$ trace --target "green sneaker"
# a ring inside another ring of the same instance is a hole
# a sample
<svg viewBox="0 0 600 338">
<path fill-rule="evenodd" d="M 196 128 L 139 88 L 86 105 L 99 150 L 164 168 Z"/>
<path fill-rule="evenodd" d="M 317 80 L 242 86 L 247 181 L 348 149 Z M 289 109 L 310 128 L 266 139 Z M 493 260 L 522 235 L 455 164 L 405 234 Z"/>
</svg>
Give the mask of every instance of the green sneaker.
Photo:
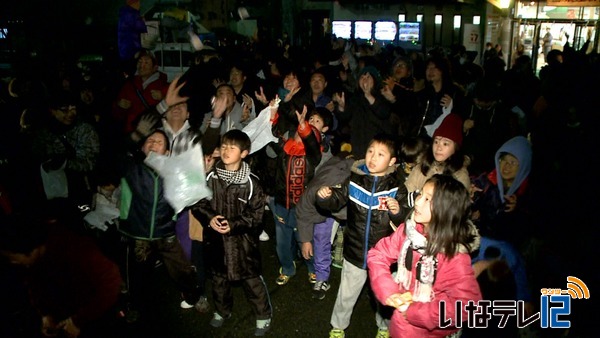
<svg viewBox="0 0 600 338">
<path fill-rule="evenodd" d="M 388 338 L 390 337 L 388 329 L 378 329 L 378 331 L 376 337 L 377 338 Z"/>
<path fill-rule="evenodd" d="M 344 330 L 338 329 L 332 329 L 329 334 L 329 338 L 343 338 L 345 337 L 345 333 Z"/>
</svg>

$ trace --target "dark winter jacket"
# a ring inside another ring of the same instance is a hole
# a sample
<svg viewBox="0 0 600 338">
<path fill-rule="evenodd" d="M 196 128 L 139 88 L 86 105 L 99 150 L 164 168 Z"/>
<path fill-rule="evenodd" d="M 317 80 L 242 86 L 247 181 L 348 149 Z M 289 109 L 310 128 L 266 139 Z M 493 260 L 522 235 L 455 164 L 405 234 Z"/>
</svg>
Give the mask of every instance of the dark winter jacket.
<svg viewBox="0 0 600 338">
<path fill-rule="evenodd" d="M 323 211 L 318 209 L 315 202 L 316 198 L 316 193 L 321 186 L 334 186 L 346 182 L 350 174 L 354 160 L 350 158 L 344 159 L 334 156 L 320 167 L 313 180 L 311 180 L 306 190 L 302 195 L 299 202 L 296 206 L 296 214 L 298 234 L 298 238 L 299 242 L 310 242 L 313 238 L 314 224 L 321 223 L 325 221 L 327 217 L 333 217 L 330 212 Z"/>
<path fill-rule="evenodd" d="M 405 199 L 406 189 L 402 183 L 397 181 L 395 167 L 390 167 L 385 176 L 373 176 L 368 173 L 364 160 L 360 160 L 355 162 L 348 182 L 338 187 L 332 187 L 332 197 L 325 199 L 316 198 L 318 206 L 324 209 L 333 211 L 338 210 L 348 203 L 347 218 L 347 224 L 344 234 L 344 258 L 359 268 L 366 269 L 367 265 L 367 253 L 380 239 L 389 235 L 393 232 L 390 221 L 397 225 L 403 222 L 409 210 L 406 206 L 400 204 L 400 213 L 392 216 L 379 198 L 388 197 L 393 197 L 400 201 Z"/>
<path fill-rule="evenodd" d="M 202 224 L 208 225 L 213 217 L 221 214 L 227 220 L 231 231 L 224 235 L 217 232 L 208 226 L 204 226 L 204 244 L 208 269 L 211 273 L 226 278 L 231 281 L 251 278 L 259 276 L 262 270 L 258 238 L 263 217 L 265 201 L 265 196 L 256 175 L 250 174 L 239 182 L 230 184 L 219 178 L 215 167 L 207 176 L 208 186 L 213 190 L 213 196 L 211 200 L 203 199 L 191 208 L 192 213 Z M 223 169 L 223 163 L 219 162 L 215 166 Z"/>
<path fill-rule="evenodd" d="M 163 180 L 158 173 L 138 159 L 137 161 L 131 158 L 126 169 L 125 175 L 121 180 L 121 210 L 119 230 L 126 235 L 140 239 L 153 240 L 175 235 L 175 213 L 173 209 L 164 197 L 164 187 Z"/>
<path fill-rule="evenodd" d="M 283 146 L 275 147 L 278 152 L 277 164 L 275 180 L 276 184 L 274 197 L 276 203 L 286 207 L 288 209 L 295 207 L 310 181 L 314 177 L 315 169 L 319 164 L 322 156 L 320 142 L 315 130 L 305 122 L 305 129 L 298 128 L 298 132 L 302 140 L 301 144 L 293 145 L 293 138 L 288 139 Z"/>
</svg>

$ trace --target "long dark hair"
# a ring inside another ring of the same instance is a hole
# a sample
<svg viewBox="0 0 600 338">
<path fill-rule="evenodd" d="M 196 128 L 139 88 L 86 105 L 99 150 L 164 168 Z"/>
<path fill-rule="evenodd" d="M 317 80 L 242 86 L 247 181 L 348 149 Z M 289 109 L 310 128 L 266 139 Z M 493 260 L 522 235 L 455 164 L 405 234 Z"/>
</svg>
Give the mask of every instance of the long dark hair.
<svg viewBox="0 0 600 338">
<path fill-rule="evenodd" d="M 469 194 L 465 186 L 451 176 L 436 174 L 425 182 L 434 184 L 434 190 L 431 203 L 431 219 L 427 228 L 428 238 L 428 242 L 426 250 L 427 254 L 433 256 L 442 252 L 450 259 L 457 253 L 458 245 L 463 245 L 470 251 L 470 244 L 474 238 L 467 223 L 470 204 Z"/>
</svg>

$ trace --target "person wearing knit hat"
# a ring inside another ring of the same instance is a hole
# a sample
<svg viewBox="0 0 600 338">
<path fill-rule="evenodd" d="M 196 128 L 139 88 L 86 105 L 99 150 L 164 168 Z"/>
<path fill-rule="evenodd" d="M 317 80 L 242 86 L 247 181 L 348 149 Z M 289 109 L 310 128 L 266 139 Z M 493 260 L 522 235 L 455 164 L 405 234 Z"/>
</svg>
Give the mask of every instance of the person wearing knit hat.
<svg viewBox="0 0 600 338">
<path fill-rule="evenodd" d="M 426 180 L 436 174 L 450 174 L 464 185 L 469 190 L 471 185 L 468 170 L 467 172 L 468 160 L 463 154 L 461 147 L 463 138 L 462 131 L 462 119 L 456 114 L 450 112 L 443 120 L 433 134 L 431 147 L 431 151 L 426 152 L 421 161 L 412 171 L 406 181 L 406 185 L 409 192 L 415 192 L 421 190 Z"/>
<path fill-rule="evenodd" d="M 454 142 L 461 147 L 463 138 L 462 129 L 462 119 L 456 114 L 451 114 L 446 116 L 438 128 L 434 131 L 433 136 L 434 140 L 438 137 L 446 138 Z"/>
</svg>

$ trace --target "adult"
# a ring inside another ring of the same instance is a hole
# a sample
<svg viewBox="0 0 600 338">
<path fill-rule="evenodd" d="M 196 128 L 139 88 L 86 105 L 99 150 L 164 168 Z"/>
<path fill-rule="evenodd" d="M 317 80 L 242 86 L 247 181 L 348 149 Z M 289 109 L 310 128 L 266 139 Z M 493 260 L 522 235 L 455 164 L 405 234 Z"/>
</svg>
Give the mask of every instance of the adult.
<svg viewBox="0 0 600 338">
<path fill-rule="evenodd" d="M 163 98 L 166 93 L 168 86 L 166 74 L 159 72 L 156 57 L 149 51 L 144 50 L 138 55 L 137 64 L 137 74 L 124 83 L 113 105 L 112 114 L 115 121 L 119 126 L 124 134 L 128 134 L 134 130 L 134 121 L 147 109 L 159 103 Z"/>
<path fill-rule="evenodd" d="M 77 203 L 90 203 L 92 192 L 89 177 L 95 167 L 100 147 L 98 134 L 92 125 L 78 120 L 77 113 L 77 107 L 78 97 L 69 92 L 58 90 L 50 95 L 47 113 L 43 127 L 33 132 L 32 153 L 37 162 L 45 172 L 64 170 L 67 181 L 68 196 L 64 196 Z"/>
<path fill-rule="evenodd" d="M 119 9 L 118 24 L 118 44 L 119 56 L 122 63 L 123 71 L 129 75 L 132 75 L 135 70 L 134 55 L 142 49 L 141 42 L 141 34 L 147 32 L 147 28 L 145 22 L 140 13 L 141 0 L 126 0 L 124 5 Z"/>
<path fill-rule="evenodd" d="M 390 104 L 381 94 L 381 79 L 379 71 L 374 66 L 366 66 L 359 72 L 358 88 L 355 95 L 347 101 L 344 93 L 334 95 L 334 99 L 338 104 L 339 117 L 341 125 L 348 124 L 351 132 L 350 141 L 352 148 L 352 152 L 355 158 L 363 158 L 370 142 L 374 136 L 381 133 L 389 134 L 393 131 L 390 122 L 391 111 Z"/>
<path fill-rule="evenodd" d="M 438 55 L 434 55 L 427 60 L 426 65 L 426 85 L 424 90 L 420 91 L 418 97 L 418 104 L 416 118 L 411 125 L 411 135 L 426 135 L 430 137 L 445 117 L 451 112 L 460 113 L 463 109 L 464 99 L 465 95 L 464 90 L 453 81 L 451 73 L 451 67 L 448 59 Z"/>
</svg>

